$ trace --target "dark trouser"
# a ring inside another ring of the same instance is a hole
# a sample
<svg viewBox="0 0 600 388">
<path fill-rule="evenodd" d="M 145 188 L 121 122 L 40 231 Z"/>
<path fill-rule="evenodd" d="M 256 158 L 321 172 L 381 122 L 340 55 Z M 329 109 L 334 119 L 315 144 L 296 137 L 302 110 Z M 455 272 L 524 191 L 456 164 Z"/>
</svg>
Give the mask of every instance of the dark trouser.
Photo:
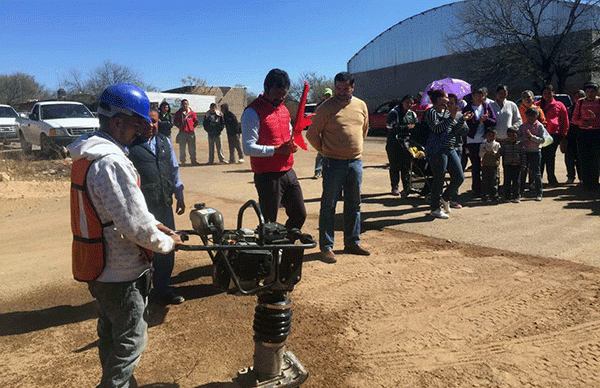
<svg viewBox="0 0 600 388">
<path fill-rule="evenodd" d="M 394 139 L 393 140 L 389 140 L 386 146 L 386 150 L 389 162 L 389 173 L 391 186 L 392 190 L 399 188 L 400 176 L 402 179 L 403 190 L 409 191 L 410 167 L 410 155 L 405 146 L 402 146 L 398 140 Z"/>
<path fill-rule="evenodd" d="M 150 270 L 136 280 L 128 282 L 109 283 L 94 281 L 88 283 L 89 291 L 98 303 L 98 321 L 97 330 L 99 338 L 98 347 L 100 360 L 102 367 L 102 379 L 99 387 L 106 388 L 128 388 L 130 379 L 147 343 L 147 299 L 150 281 Z"/>
<path fill-rule="evenodd" d="M 506 200 L 518 199 L 520 196 L 520 179 L 521 165 L 503 165 L 504 177 L 504 195 Z"/>
<path fill-rule="evenodd" d="M 254 180 L 259 198 L 259 204 L 265 221 L 275 222 L 280 205 L 285 208 L 288 219 L 285 225 L 288 229 L 295 228 L 302 228 L 307 215 L 304 203 L 302 191 L 296 175 L 293 169 L 282 172 L 271 172 L 254 174 Z"/>
<path fill-rule="evenodd" d="M 209 159 L 208 161 L 209 165 L 214 163 L 215 148 L 216 148 L 216 152 L 220 162 L 224 162 L 224 157 L 222 149 L 221 144 L 220 134 L 216 135 L 210 135 L 209 133 L 208 138 Z"/>
<path fill-rule="evenodd" d="M 539 151 L 527 152 L 525 153 L 526 157 L 526 168 L 522 170 L 520 178 L 521 182 L 521 193 L 523 192 L 528 173 L 530 178 L 534 181 L 534 195 L 538 196 L 542 196 L 542 181 L 540 168 L 541 164 L 541 151 L 537 150 Z"/>
<path fill-rule="evenodd" d="M 599 184 L 600 170 L 600 130 L 587 130 L 581 129 L 578 133 L 577 141 L 578 155 L 580 163 L 580 170 L 581 172 L 580 179 L 586 189 L 597 189 Z"/>
<path fill-rule="evenodd" d="M 154 253 L 153 258 L 152 265 L 154 269 L 153 282 L 154 293 L 158 296 L 165 296 L 170 290 L 169 284 L 174 266 L 175 252 L 172 251 L 167 254 Z M 175 226 L 173 211 L 171 206 L 164 205 L 162 206 L 149 206 L 149 210 L 159 222 L 173 230 Z"/>
<path fill-rule="evenodd" d="M 578 127 L 572 125 L 569 130 L 567 137 L 567 144 L 565 156 L 565 161 L 567 172 L 567 178 L 573 180 L 577 177 L 581 178 L 581 168 L 578 153 L 577 140 L 579 130 L 580 131 Z"/>
<path fill-rule="evenodd" d="M 464 180 L 464 174 L 462 168 L 461 161 L 458 155 L 454 149 L 442 149 L 440 154 L 432 158 L 429 162 L 433 175 L 431 187 L 430 207 L 433 212 L 440 208 L 440 198 L 449 201 L 456 197 L 458 189 Z M 450 175 L 450 183 L 442 195 L 442 191 L 446 170 Z"/>
<path fill-rule="evenodd" d="M 185 149 L 187 145 L 190 156 L 191 163 L 196 163 L 196 147 L 195 134 L 194 132 L 186 133 L 180 131 L 176 137 L 176 141 L 180 147 L 180 163 L 183 164 L 186 162 L 186 153 Z"/>
<path fill-rule="evenodd" d="M 229 135 L 227 136 L 228 140 L 229 152 L 229 163 L 234 164 L 232 163 L 236 163 L 235 154 L 236 150 L 238 154 L 238 159 L 244 159 L 243 151 L 242 150 L 240 140 L 240 134 L 236 134 L 234 135 Z"/>
<path fill-rule="evenodd" d="M 467 146 L 469 153 L 469 159 L 471 163 L 472 183 L 472 190 L 474 196 L 479 196 L 481 193 L 481 160 L 479 154 L 481 143 L 468 143 Z"/>
<path fill-rule="evenodd" d="M 552 134 L 553 143 L 547 146 L 542 148 L 541 164 L 540 171 L 542 177 L 545 169 L 546 171 L 548 183 L 552 184 L 556 184 L 558 183 L 557 179 L 555 175 L 555 167 L 556 151 L 563 136 L 558 134 Z"/>
<path fill-rule="evenodd" d="M 497 197 L 498 193 L 498 189 L 497 185 L 498 181 L 498 166 L 481 166 L 482 188 L 481 192 L 482 196 L 487 196 L 491 198 Z"/>
</svg>

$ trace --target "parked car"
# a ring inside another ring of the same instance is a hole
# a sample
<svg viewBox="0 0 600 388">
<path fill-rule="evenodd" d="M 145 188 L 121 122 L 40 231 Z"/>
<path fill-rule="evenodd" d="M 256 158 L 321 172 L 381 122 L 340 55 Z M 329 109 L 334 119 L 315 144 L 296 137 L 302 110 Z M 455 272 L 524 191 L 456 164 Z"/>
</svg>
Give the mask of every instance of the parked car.
<svg viewBox="0 0 600 388">
<path fill-rule="evenodd" d="M 64 147 L 81 135 L 96 132 L 99 128 L 99 121 L 84 104 L 78 102 L 60 101 L 45 101 L 36 103 L 33 107 L 27 118 L 19 118 L 19 138 L 23 151 L 27 152 L 31 151 L 33 145 L 39 146 L 43 151 L 54 150 L 65 152 Z"/>
<path fill-rule="evenodd" d="M 384 103 L 376 107 L 373 111 L 369 113 L 369 134 L 374 135 L 387 133 L 386 122 L 388 113 L 396 106 L 401 102 L 398 100 L 392 100 Z"/>
<path fill-rule="evenodd" d="M 570 95 L 566 94 L 555 94 L 554 97 L 556 100 L 562 102 L 568 110 L 573 104 L 573 102 Z M 536 102 L 541 100 L 542 96 L 538 95 L 534 95 L 534 101 Z"/>
<path fill-rule="evenodd" d="M 4 105 L 0 104 L 0 140 L 4 145 L 8 145 L 9 143 L 18 141 L 18 129 L 19 125 L 18 122 L 19 116 L 16 111 L 12 107 L 8 105 Z"/>
</svg>

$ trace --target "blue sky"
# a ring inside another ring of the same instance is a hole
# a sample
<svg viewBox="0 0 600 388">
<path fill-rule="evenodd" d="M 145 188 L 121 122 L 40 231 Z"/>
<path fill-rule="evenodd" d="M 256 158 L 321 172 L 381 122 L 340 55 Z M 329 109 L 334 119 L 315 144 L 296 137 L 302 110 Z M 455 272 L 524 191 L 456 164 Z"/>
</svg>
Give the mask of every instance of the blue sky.
<svg viewBox="0 0 600 388">
<path fill-rule="evenodd" d="M 332 78 L 337 72 L 345 70 L 349 59 L 372 39 L 393 25 L 413 15 L 450 2 L 430 0 L 412 1 L 349 0 L 343 1 L 284 0 L 214 1 L 79 2 L 71 1 L 0 1 L 0 74 L 27 73 L 51 90 L 56 90 L 72 68 L 86 74 L 107 61 L 130 67 L 145 81 L 162 90 L 182 86 L 181 79 L 189 75 L 206 80 L 208 85 L 217 86 L 245 85 L 251 92 L 260 93 L 265 74 L 273 67 L 285 69 L 295 81 L 302 72 L 312 71 Z"/>
</svg>

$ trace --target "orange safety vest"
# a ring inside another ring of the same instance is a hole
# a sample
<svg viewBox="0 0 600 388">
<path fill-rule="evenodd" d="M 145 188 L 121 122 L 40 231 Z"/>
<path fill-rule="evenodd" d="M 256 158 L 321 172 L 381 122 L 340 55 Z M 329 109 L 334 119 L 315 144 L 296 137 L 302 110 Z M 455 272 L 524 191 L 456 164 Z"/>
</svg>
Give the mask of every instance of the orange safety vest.
<svg viewBox="0 0 600 388">
<path fill-rule="evenodd" d="M 86 183 L 86 176 L 93 161 L 83 158 L 74 162 L 72 166 L 71 177 L 70 202 L 71 208 L 71 227 L 73 235 L 72 250 L 72 267 L 74 278 L 79 281 L 88 282 L 97 279 L 105 268 L 105 253 L 103 228 L 112 225 L 112 221 L 103 224 L 100 219 L 90 199 Z M 146 258 L 150 263 L 152 260 L 152 251 L 140 247 Z"/>
</svg>

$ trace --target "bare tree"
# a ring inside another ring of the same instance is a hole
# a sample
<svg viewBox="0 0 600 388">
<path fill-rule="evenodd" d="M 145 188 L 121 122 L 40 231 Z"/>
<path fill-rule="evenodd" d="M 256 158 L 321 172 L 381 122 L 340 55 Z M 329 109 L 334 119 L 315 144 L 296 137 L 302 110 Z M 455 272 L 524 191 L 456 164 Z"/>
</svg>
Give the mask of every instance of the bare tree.
<svg viewBox="0 0 600 388">
<path fill-rule="evenodd" d="M 193 77 L 189 75 L 181 80 L 184 86 L 190 86 L 191 88 L 190 94 L 207 95 L 211 94 L 212 87 L 208 87 L 206 80 L 201 78 Z"/>
<path fill-rule="evenodd" d="M 469 52 L 477 65 L 475 73 L 487 72 L 488 80 L 509 74 L 533 79 L 534 84 L 538 86 L 556 81 L 559 92 L 563 90 L 567 79 L 576 74 L 598 71 L 600 66 L 597 56 L 592 55 L 600 44 L 600 40 L 595 32 L 597 28 L 598 5 L 600 0 L 588 1 L 580 0 L 568 1 L 546 0 L 476 0 L 463 3 L 464 7 L 457 15 L 459 22 L 447 38 L 447 43 L 454 52 Z"/>
<path fill-rule="evenodd" d="M 334 82 L 332 78 L 328 78 L 325 76 L 320 76 L 313 72 L 304 72 L 299 76 L 297 81 L 291 84 L 288 95 L 290 99 L 299 102 L 303 92 L 305 80 L 309 86 L 309 93 L 307 98 L 307 102 L 314 103 L 321 101 L 324 89 L 328 87 L 333 89 Z"/>
<path fill-rule="evenodd" d="M 50 97 L 50 92 L 45 89 L 44 86 L 35 81 L 34 77 L 30 75 L 22 73 L 15 73 L 10 75 L 0 75 L 0 103 L 12 105 L 15 105 L 32 100 L 44 99 Z"/>
<path fill-rule="evenodd" d="M 67 77 L 63 80 L 63 84 L 70 94 L 79 93 L 94 95 L 98 95 L 107 87 L 115 83 L 125 82 L 130 83 L 146 90 L 156 89 L 154 86 L 146 84 L 142 79 L 132 68 L 107 61 L 105 61 L 102 65 L 93 70 L 85 77 L 79 70 L 72 69 Z"/>
</svg>

